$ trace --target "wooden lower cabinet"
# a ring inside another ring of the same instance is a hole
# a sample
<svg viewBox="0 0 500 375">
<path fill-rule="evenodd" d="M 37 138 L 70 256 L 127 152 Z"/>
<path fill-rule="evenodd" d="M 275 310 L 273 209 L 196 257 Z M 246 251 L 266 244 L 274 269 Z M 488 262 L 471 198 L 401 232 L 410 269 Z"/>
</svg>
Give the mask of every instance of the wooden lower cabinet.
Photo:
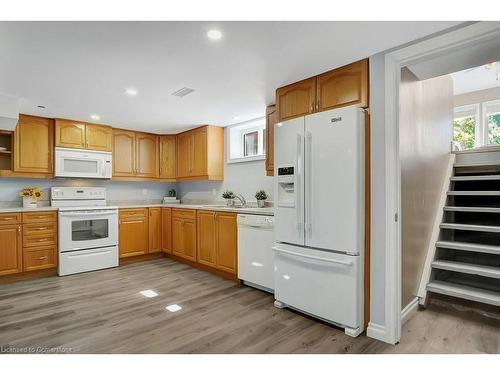
<svg viewBox="0 0 500 375">
<path fill-rule="evenodd" d="M 149 250 L 149 243 L 148 220 L 147 208 L 142 209 L 121 209 L 119 212 L 119 254 L 120 258 L 147 254 Z"/>
<path fill-rule="evenodd" d="M 161 208 L 149 208 L 149 253 L 156 253 L 162 251 L 162 213 Z"/>
<path fill-rule="evenodd" d="M 198 211 L 197 220 L 198 239 L 197 258 L 199 263 L 217 268 L 218 269 L 232 274 L 236 274 L 237 268 L 237 228 L 236 213 L 205 211 Z"/>
<path fill-rule="evenodd" d="M 177 216 L 173 212 L 172 217 L 172 253 L 178 256 L 192 261 L 196 261 L 196 219 L 185 218 Z"/>
<path fill-rule="evenodd" d="M 172 208 L 162 208 L 162 251 L 165 253 L 172 253 Z"/>
<path fill-rule="evenodd" d="M 11 225 L 0 225 L 0 275 L 4 275 L 21 272 L 23 268 L 22 263 L 22 228 L 21 224 L 13 224 Z"/>
</svg>

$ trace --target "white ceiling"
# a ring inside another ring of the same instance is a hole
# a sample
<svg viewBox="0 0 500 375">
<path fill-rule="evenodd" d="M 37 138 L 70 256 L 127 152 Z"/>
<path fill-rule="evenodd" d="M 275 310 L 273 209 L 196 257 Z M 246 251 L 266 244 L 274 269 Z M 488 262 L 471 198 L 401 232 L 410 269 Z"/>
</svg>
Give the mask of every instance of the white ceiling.
<svg viewBox="0 0 500 375">
<path fill-rule="evenodd" d="M 500 62 L 498 62 L 494 65 L 493 64 L 489 70 L 482 66 L 457 72 L 451 74 L 454 86 L 454 95 L 457 95 L 482 90 L 500 86 Z M 496 64 L 499 64 L 497 69 Z"/>
<path fill-rule="evenodd" d="M 100 122 L 114 126 L 163 133 L 175 132 L 206 123 L 224 126 L 265 115 L 265 106 L 274 102 L 274 92 L 277 87 L 332 69 L 453 26 L 459 22 L 0 22 L 0 93 L 14 95 L 20 98 L 20 111 L 25 113 L 90 121 L 89 114 L 100 114 Z M 206 39 L 206 31 L 213 28 L 223 31 L 223 39 L 217 42 Z M 195 92 L 183 98 L 173 97 L 171 93 L 185 86 L 193 88 Z M 139 93 L 135 98 L 123 94 L 126 87 L 135 87 Z M 36 105 L 46 105 L 46 110 L 38 109 Z"/>
</svg>

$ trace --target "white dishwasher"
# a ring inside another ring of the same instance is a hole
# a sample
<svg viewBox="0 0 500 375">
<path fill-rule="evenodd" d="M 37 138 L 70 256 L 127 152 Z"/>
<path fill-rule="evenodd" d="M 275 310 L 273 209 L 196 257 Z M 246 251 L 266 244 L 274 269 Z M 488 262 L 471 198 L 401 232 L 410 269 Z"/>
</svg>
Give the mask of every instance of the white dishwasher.
<svg viewBox="0 0 500 375">
<path fill-rule="evenodd" d="M 237 216 L 238 230 L 238 278 L 248 285 L 260 289 L 270 292 L 274 292 L 274 253 L 272 249 L 274 242 L 274 217 L 270 216 L 256 215 L 240 214 Z"/>
</svg>

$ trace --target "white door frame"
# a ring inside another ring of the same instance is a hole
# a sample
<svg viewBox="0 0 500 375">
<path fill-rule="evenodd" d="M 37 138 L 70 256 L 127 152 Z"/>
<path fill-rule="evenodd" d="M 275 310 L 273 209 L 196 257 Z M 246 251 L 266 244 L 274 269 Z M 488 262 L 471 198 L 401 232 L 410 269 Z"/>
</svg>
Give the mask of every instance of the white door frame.
<svg viewBox="0 0 500 375">
<path fill-rule="evenodd" d="M 400 341 L 401 334 L 401 291 L 402 287 L 401 266 L 401 225 L 398 219 L 401 215 L 401 189 L 399 143 L 399 88 L 402 68 L 406 66 L 447 54 L 456 50 L 473 46 L 482 41 L 500 38 L 500 22 L 480 22 L 406 47 L 387 54 L 385 58 L 385 138 L 386 196 L 386 237 L 387 241 L 385 253 L 386 263 L 385 288 L 385 338 L 380 337 L 385 341 L 394 344 Z"/>
</svg>

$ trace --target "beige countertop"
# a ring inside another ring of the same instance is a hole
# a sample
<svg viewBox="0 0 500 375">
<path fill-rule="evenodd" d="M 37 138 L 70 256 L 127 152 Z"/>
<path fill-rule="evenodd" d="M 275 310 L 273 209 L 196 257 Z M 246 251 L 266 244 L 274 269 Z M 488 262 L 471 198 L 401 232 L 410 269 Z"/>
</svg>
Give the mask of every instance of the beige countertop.
<svg viewBox="0 0 500 375">
<path fill-rule="evenodd" d="M 227 207 L 222 204 L 166 204 L 150 202 L 126 201 L 112 201 L 108 202 L 108 206 L 116 206 L 120 208 L 145 208 L 156 207 L 160 208 L 164 207 L 203 210 L 222 211 L 249 214 L 267 215 L 274 216 L 274 211 L 273 207 L 267 207 L 263 208 L 251 207 L 240 208 L 232 207 Z M 44 206 L 40 206 L 36 208 L 25 208 L 17 206 L 5 206 L 0 208 L 0 213 L 19 212 L 53 211 L 57 211 L 58 207 Z"/>
</svg>

